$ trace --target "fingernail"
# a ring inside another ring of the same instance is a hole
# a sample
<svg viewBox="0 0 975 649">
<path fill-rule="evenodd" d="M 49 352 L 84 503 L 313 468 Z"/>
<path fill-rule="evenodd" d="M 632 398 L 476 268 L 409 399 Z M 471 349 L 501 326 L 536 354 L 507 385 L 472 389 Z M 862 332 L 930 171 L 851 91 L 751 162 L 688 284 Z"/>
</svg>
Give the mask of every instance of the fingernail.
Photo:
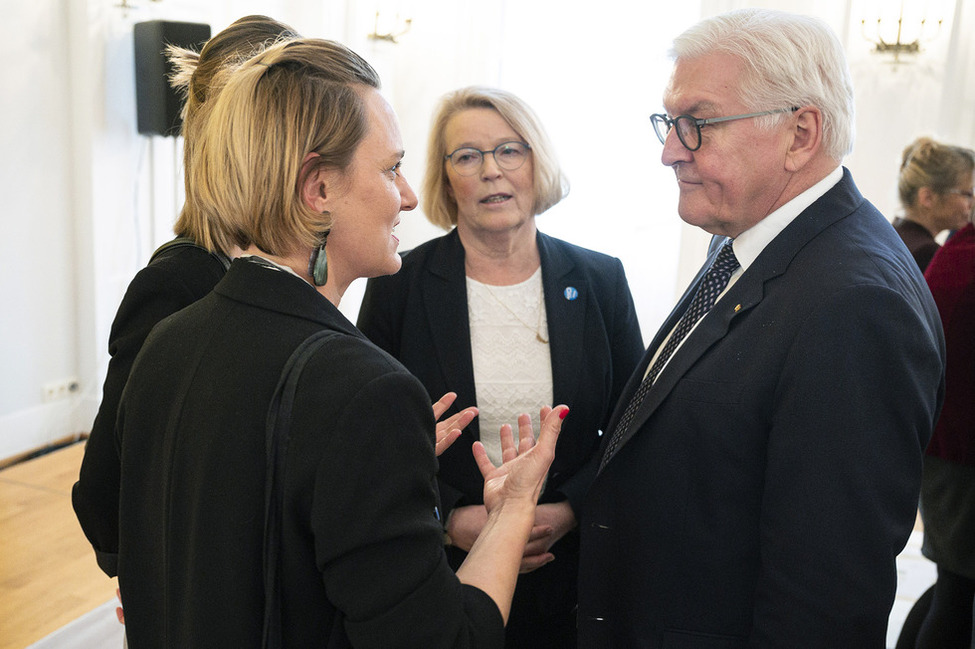
<svg viewBox="0 0 975 649">
<path fill-rule="evenodd" d="M 559 416 L 560 417 L 563 421 L 568 414 L 569 412 L 569 409 L 567 408 L 561 412 Z"/>
</svg>

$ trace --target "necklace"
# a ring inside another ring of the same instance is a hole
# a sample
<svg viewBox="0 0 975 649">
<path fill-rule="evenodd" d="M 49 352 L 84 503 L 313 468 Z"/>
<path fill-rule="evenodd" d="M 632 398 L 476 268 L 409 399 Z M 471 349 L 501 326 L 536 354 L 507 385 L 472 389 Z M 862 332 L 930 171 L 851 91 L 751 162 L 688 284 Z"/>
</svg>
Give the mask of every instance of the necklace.
<svg viewBox="0 0 975 649">
<path fill-rule="evenodd" d="M 492 298 L 525 327 L 536 334 L 536 340 L 543 344 L 549 344 L 549 339 L 542 335 L 543 296 L 543 292 L 541 283 L 539 280 L 538 311 L 538 321 L 534 327 L 530 325 L 523 319 L 501 299 L 497 296 L 488 284 L 482 284 Z"/>
</svg>

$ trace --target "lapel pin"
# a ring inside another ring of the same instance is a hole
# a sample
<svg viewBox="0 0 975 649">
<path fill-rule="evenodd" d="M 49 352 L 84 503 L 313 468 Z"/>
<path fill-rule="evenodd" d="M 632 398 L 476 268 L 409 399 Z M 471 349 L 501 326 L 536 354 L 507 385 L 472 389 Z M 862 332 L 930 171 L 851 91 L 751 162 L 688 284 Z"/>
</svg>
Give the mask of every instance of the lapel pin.
<svg viewBox="0 0 975 649">
<path fill-rule="evenodd" d="M 734 310 L 736 313 L 740 311 L 742 307 L 741 304 L 737 304 L 734 308 Z"/>
<path fill-rule="evenodd" d="M 564 292 L 564 296 L 566 300 L 571 301 L 576 300 L 580 292 L 574 287 L 570 286 L 565 288 Z"/>
</svg>

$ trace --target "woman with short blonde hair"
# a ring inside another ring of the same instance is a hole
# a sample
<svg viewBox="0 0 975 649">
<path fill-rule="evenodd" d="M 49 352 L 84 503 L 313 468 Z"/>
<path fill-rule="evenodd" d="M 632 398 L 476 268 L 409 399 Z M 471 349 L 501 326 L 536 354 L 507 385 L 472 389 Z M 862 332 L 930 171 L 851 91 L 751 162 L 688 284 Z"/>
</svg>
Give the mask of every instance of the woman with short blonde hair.
<svg viewBox="0 0 975 649">
<path fill-rule="evenodd" d="M 522 440 L 515 445 L 509 428 L 501 432 L 506 463 L 495 468 L 477 446 L 472 459 L 480 469 L 488 519 L 479 545 L 455 572 L 444 557 L 436 476 L 436 431 L 431 402 L 421 384 L 399 363 L 367 341 L 337 308 L 353 280 L 397 271 L 400 263 L 393 232 L 402 211 L 412 210 L 418 201 L 400 170 L 404 152 L 396 116 L 378 90 L 379 78 L 366 61 L 340 44 L 316 39 L 299 39 L 269 47 L 231 73 L 217 99 L 192 161 L 198 210 L 221 223 L 243 252 L 208 296 L 159 323 L 144 346 L 126 387 L 116 428 L 122 466 L 119 499 L 119 581 L 129 641 L 133 647 L 361 647 L 500 648 L 523 550 L 566 407 L 544 408 L 537 446 L 528 419 L 518 421 Z"/>
</svg>

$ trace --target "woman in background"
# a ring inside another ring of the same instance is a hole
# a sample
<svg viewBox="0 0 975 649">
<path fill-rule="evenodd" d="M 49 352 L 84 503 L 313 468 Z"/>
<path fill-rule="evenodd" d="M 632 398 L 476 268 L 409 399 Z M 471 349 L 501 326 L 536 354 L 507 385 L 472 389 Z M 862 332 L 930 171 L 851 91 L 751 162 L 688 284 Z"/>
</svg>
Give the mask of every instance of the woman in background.
<svg viewBox="0 0 975 649">
<path fill-rule="evenodd" d="M 239 251 L 229 236 L 188 203 L 183 208 L 174 228 L 177 238 L 161 247 L 153 256 L 148 265 L 136 274 L 125 293 L 111 328 L 109 342 L 110 361 L 103 389 L 103 397 L 88 440 L 78 482 L 73 486 L 72 499 L 75 512 L 88 539 L 94 548 L 98 564 L 109 577 L 117 576 L 118 518 L 102 515 L 106 507 L 117 511 L 119 492 L 119 455 L 115 426 L 119 402 L 134 361 L 151 329 L 163 319 L 208 294 L 225 273 L 230 261 Z M 186 102 L 183 111 L 184 169 L 187 197 L 191 194 L 191 158 L 201 129 L 205 126 L 212 101 L 219 91 L 219 72 L 239 64 L 270 43 L 299 36 L 291 27 L 266 16 L 252 15 L 241 18 L 208 40 L 200 52 L 170 47 L 170 57 L 178 71 L 173 81 L 176 87 L 185 88 Z"/>
<path fill-rule="evenodd" d="M 505 90 L 469 86 L 444 97 L 432 124 L 423 193 L 426 218 L 449 232 L 404 254 L 401 272 L 369 281 L 358 318 L 359 329 L 418 376 L 430 395 L 455 390 L 459 407 L 476 406 L 480 416 L 440 458 L 438 481 L 444 510 L 447 552 L 452 566 L 459 566 L 482 533 L 488 515 L 481 494 L 479 472 L 470 455 L 471 445 L 479 439 L 496 465 L 502 460 L 498 428 L 515 423 L 519 412 L 535 412 L 541 405 L 554 402 L 571 404 L 572 416 L 565 424 L 537 511 L 506 633 L 506 647 L 565 648 L 574 647 L 578 540 L 576 511 L 596 471 L 600 436 L 621 391 L 644 349 L 632 298 L 620 260 L 541 234 L 535 217 L 559 202 L 568 190 L 540 120 L 522 100 Z"/>
<path fill-rule="evenodd" d="M 925 456 L 920 505 L 920 511 L 924 527 L 923 554 L 937 564 L 937 575 L 930 607 L 919 632 L 916 645 L 917 649 L 970 649 L 973 631 L 973 601 L 975 597 L 975 224 L 968 222 L 947 241 L 936 254 L 924 274 L 939 310 L 945 332 L 946 354 L 945 401 Z M 967 204 L 970 222 L 973 216 L 971 192 L 974 178 L 970 167 L 967 179 L 958 183 L 958 187 L 969 192 Z"/>
<path fill-rule="evenodd" d="M 966 223 L 973 195 L 972 178 L 975 161 L 970 150 L 939 143 L 927 137 L 920 137 L 904 149 L 898 183 L 898 189 L 904 217 L 895 218 L 893 225 L 923 272 L 940 246 L 934 238 L 944 230 L 956 230 Z"/>
</svg>

